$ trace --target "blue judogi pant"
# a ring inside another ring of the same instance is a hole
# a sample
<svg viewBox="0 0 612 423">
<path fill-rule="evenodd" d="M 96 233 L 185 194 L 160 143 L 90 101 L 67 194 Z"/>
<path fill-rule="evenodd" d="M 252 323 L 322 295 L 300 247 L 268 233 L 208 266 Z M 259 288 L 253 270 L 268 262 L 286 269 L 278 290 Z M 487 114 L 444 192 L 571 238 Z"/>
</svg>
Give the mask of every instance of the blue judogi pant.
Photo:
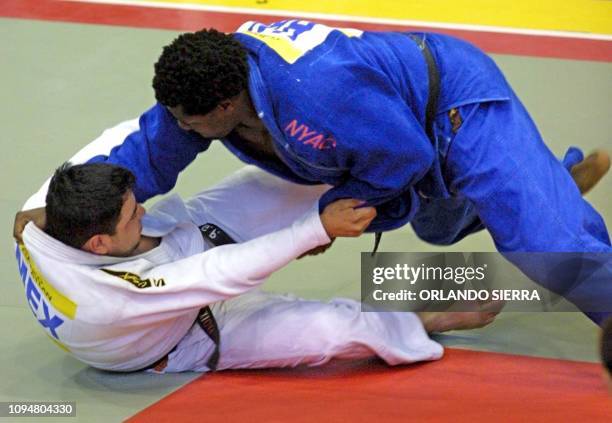
<svg viewBox="0 0 612 423">
<path fill-rule="evenodd" d="M 528 260 L 529 255 L 505 255 L 528 276 L 544 287 L 562 295 L 581 309 L 596 323 L 601 324 L 612 313 L 612 250 L 608 233 L 603 219 L 582 196 L 568 171 L 571 166 L 582 159 L 582 153 L 577 149 L 571 149 L 561 164 L 544 143 L 536 127 L 518 98 L 514 96 L 510 101 L 473 104 L 458 108 L 463 122 L 455 136 L 446 115 L 439 116 L 436 124 L 442 174 L 451 198 L 434 197 L 422 199 L 421 206 L 411 224 L 419 237 L 434 244 L 448 245 L 458 241 L 469 234 L 485 228 L 490 232 L 497 248 L 502 253 L 519 252 L 579 252 L 584 259 L 578 266 L 588 263 L 586 271 L 569 272 L 565 277 L 554 271 L 563 259 L 562 255 L 549 254 L 537 255 L 537 259 Z"/>
</svg>

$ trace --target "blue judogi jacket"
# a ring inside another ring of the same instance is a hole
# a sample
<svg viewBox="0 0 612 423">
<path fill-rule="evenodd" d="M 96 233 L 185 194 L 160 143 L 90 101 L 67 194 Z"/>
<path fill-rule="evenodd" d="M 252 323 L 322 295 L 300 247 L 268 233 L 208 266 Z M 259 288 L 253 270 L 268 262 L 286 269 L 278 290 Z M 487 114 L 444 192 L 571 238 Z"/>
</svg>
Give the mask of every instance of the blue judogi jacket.
<svg viewBox="0 0 612 423">
<path fill-rule="evenodd" d="M 279 161 L 275 162 L 252 156 L 234 132 L 221 142 L 240 159 L 286 179 L 305 184 L 326 183 L 335 186 L 320 199 L 320 208 L 339 198 L 357 198 L 377 207 L 378 214 L 368 231 L 384 231 L 397 228 L 409 222 L 419 208 L 419 196 L 449 197 L 442 173 L 443 141 L 451 139 L 438 128 L 434 141 L 429 139 L 425 130 L 425 113 L 429 91 L 427 65 L 417 45 L 406 33 L 374 32 L 332 28 L 302 20 L 288 20 L 269 25 L 247 22 L 233 35 L 247 49 L 249 69 L 249 92 L 256 110 L 272 137 Z M 162 105 L 157 104 L 140 117 L 140 130 L 132 134 L 108 156 L 97 156 L 92 161 L 106 161 L 122 165 L 133 171 L 137 180 L 135 191 L 138 202 L 168 191 L 175 185 L 179 173 L 201 152 L 208 148 L 210 141 L 194 133 L 181 130 L 175 120 Z M 436 113 L 443 118 L 446 111 L 466 104 L 509 100 L 511 90 L 493 61 L 472 45 L 446 35 L 417 33 L 430 47 L 440 74 L 440 94 Z"/>
</svg>

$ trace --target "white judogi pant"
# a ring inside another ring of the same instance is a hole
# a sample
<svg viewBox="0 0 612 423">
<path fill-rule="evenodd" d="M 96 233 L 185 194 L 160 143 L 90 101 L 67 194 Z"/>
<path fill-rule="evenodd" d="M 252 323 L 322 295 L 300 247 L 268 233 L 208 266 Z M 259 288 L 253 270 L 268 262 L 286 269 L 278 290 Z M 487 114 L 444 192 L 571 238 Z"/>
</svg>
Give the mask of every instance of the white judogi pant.
<svg viewBox="0 0 612 423">
<path fill-rule="evenodd" d="M 442 358 L 443 346 L 429 339 L 415 313 L 361 312 L 359 303 L 349 299 L 337 299 L 327 302 L 300 299 L 292 295 L 253 291 L 235 298 L 214 304 L 212 310 L 218 323 L 221 336 L 220 358 L 217 370 L 233 369 L 283 367 L 294 367 L 300 365 L 316 366 L 327 362 L 333 358 L 342 359 L 354 359 L 378 356 L 390 365 L 394 365 Z M 214 344 L 198 325 L 194 325 L 170 355 L 165 372 L 196 371 L 208 371 L 207 361 L 214 349 Z"/>
</svg>

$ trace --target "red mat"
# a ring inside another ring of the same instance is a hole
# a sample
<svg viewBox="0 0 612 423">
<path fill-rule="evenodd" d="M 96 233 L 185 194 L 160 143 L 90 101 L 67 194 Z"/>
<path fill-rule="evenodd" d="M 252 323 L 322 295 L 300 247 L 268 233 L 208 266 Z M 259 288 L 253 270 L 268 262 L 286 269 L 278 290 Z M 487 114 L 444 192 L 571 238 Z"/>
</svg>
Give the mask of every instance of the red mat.
<svg viewBox="0 0 612 423">
<path fill-rule="evenodd" d="M 233 371 L 204 375 L 132 417 L 129 422 L 252 422 L 280 422 L 287 423 L 310 422 L 404 422 L 408 421 L 565 422 L 612 422 L 612 399 L 605 388 L 601 368 L 598 364 L 453 349 L 448 349 L 442 361 L 392 368 L 377 361 L 338 363 L 318 368 L 283 370 Z"/>
</svg>

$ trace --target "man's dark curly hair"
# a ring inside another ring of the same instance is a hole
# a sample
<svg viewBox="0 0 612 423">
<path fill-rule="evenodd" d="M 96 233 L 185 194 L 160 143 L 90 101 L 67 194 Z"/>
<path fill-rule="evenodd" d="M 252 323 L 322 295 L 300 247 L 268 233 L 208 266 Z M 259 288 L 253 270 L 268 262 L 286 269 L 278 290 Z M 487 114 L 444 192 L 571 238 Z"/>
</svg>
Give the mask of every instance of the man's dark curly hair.
<svg viewBox="0 0 612 423">
<path fill-rule="evenodd" d="M 247 87 L 248 67 L 245 50 L 233 36 L 211 29 L 190 33 L 184 33 L 163 49 L 161 56 L 155 65 L 155 75 L 152 82 L 157 101 L 168 107 L 182 106 L 183 112 L 189 115 L 201 115 L 209 113 L 222 101 L 238 94 Z"/>
</svg>

